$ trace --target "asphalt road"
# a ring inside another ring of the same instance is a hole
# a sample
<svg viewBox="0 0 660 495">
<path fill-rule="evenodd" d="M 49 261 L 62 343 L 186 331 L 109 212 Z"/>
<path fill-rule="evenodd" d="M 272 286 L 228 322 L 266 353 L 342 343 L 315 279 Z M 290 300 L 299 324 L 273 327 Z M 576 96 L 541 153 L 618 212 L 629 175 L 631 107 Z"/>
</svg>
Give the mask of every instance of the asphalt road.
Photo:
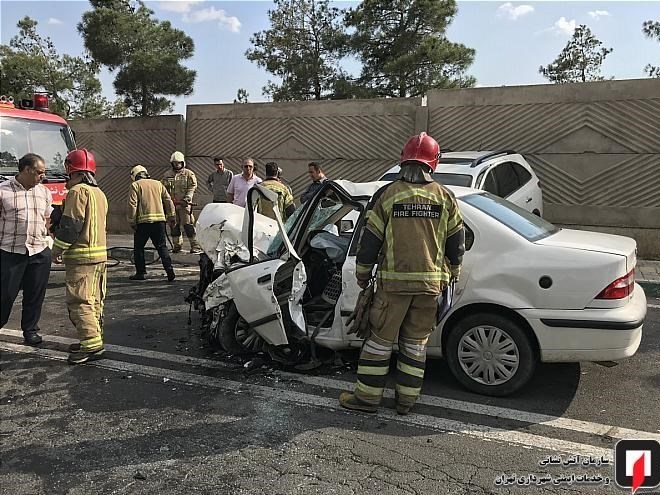
<svg viewBox="0 0 660 495">
<path fill-rule="evenodd" d="M 351 355 L 343 356 L 345 363 L 329 364 L 311 374 L 296 373 L 212 352 L 197 339 L 198 316 L 192 311 L 192 325 L 188 325 L 188 307 L 182 299 L 196 280 L 195 267 L 179 268 L 177 281 L 169 285 L 158 269 L 152 270 L 149 281 L 137 285 L 126 280 L 130 272 L 124 265 L 111 270 L 106 303 L 106 358 L 87 366 L 66 366 L 66 347 L 76 335 L 65 313 L 63 275 L 53 271 L 41 322 L 45 343 L 35 349 L 24 346 L 19 332 L 20 303 L 0 338 L 0 494 L 185 493 L 232 494 L 316 494 L 605 493 L 626 493 L 614 484 L 613 447 L 618 438 L 660 439 L 660 300 L 651 299 L 641 347 L 636 356 L 610 369 L 594 364 L 541 366 L 530 385 L 516 396 L 498 399 L 482 397 L 462 390 L 441 360 L 428 366 L 423 398 L 409 417 L 396 416 L 389 398 L 376 416 L 341 411 L 335 398 L 355 380 Z"/>
</svg>

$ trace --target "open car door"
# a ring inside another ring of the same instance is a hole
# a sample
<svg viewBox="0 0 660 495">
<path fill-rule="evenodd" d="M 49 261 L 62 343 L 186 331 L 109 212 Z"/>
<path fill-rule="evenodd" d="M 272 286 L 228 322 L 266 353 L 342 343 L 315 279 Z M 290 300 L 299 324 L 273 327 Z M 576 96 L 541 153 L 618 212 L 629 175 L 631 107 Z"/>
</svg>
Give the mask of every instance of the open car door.
<svg viewBox="0 0 660 495">
<path fill-rule="evenodd" d="M 227 270 L 226 274 L 237 310 L 247 324 L 269 344 L 276 346 L 289 344 L 282 305 L 288 312 L 286 320 L 296 326 L 299 331 L 305 331 L 304 316 L 300 302 L 306 287 L 306 277 L 305 268 L 290 241 L 276 205 L 277 201 L 277 194 L 256 184 L 248 193 L 242 232 L 243 242 L 247 246 L 250 258 L 247 264 L 233 266 Z M 269 249 L 267 254 L 256 250 L 254 246 L 254 226 L 255 210 L 259 201 L 268 201 L 274 204 L 274 210 L 279 231 L 272 244 L 281 245 L 276 257 L 268 256 L 273 250 Z M 288 287 L 278 287 L 278 283 L 288 285 Z"/>
</svg>

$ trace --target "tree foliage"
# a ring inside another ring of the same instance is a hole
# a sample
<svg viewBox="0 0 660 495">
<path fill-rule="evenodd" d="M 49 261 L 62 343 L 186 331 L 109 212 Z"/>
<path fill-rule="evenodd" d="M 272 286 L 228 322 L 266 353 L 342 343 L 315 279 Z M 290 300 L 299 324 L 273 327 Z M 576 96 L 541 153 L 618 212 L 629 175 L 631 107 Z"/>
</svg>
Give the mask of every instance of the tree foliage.
<svg viewBox="0 0 660 495">
<path fill-rule="evenodd" d="M 51 99 L 51 110 L 65 118 L 93 118 L 114 116 L 117 109 L 101 95 L 101 84 L 98 78 L 99 66 L 93 61 L 58 53 L 51 39 L 37 33 L 37 21 L 26 16 L 16 24 L 20 33 L 11 39 L 9 46 L 5 45 L 0 46 L 0 68 L 3 94 L 11 94 L 16 100 L 24 98 L 31 99 L 35 92 L 47 92 Z"/>
<path fill-rule="evenodd" d="M 573 36 L 556 59 L 550 64 L 546 66 L 540 66 L 539 71 L 544 77 L 554 83 L 568 83 L 605 80 L 601 73 L 601 66 L 608 54 L 612 52 L 612 48 L 600 47 L 604 44 L 595 37 L 586 25 L 580 25 L 575 28 Z"/>
<path fill-rule="evenodd" d="M 328 0 L 275 0 L 276 7 L 268 12 L 271 25 L 270 29 L 256 33 L 250 38 L 253 48 L 246 51 L 246 57 L 276 77 L 277 81 L 270 81 L 262 90 L 275 101 L 302 100 L 318 100 L 330 98 L 334 95 L 335 81 L 345 76 L 338 64 L 346 50 L 346 38 L 341 21 L 343 13 L 338 9 L 329 6 Z"/>
<path fill-rule="evenodd" d="M 234 98 L 234 103 L 248 103 L 248 100 L 249 94 L 246 89 L 240 87 L 237 91 L 237 95 L 235 99 Z"/>
<path fill-rule="evenodd" d="M 106 66 L 112 71 L 117 71 L 114 82 L 115 90 L 133 114 L 143 116 L 157 115 L 173 109 L 173 102 L 166 95 L 188 95 L 192 93 L 196 72 L 183 66 L 180 62 L 193 56 L 194 41 L 182 31 L 173 28 L 168 21 L 159 21 L 151 16 L 155 13 L 146 7 L 141 0 L 90 0 L 93 10 L 84 13 L 78 28 L 84 39 L 85 46 L 95 61 Z"/>
<path fill-rule="evenodd" d="M 650 39 L 660 42 L 660 21 L 653 21 L 649 20 L 644 22 L 642 30 L 645 36 Z M 660 78 L 660 66 L 654 66 L 649 64 L 644 68 L 649 77 L 653 77 Z"/>
<path fill-rule="evenodd" d="M 466 71 L 473 61 L 475 50 L 462 44 L 449 41 L 446 36 L 446 31 L 457 12 L 455 0 L 365 0 L 358 6 L 347 11 L 345 21 L 347 26 L 354 29 L 350 45 L 353 52 L 362 62 L 363 66 L 360 76 L 356 81 L 346 81 L 345 90 L 360 96 L 398 97 L 419 96 L 434 88 L 472 87 L 476 82 L 473 77 L 466 75 Z"/>
</svg>

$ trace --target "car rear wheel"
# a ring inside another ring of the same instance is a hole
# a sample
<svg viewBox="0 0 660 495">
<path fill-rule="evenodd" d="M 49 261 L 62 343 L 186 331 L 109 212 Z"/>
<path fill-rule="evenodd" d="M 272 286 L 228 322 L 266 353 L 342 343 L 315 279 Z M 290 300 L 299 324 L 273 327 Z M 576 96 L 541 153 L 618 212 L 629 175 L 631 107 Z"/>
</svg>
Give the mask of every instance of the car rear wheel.
<svg viewBox="0 0 660 495">
<path fill-rule="evenodd" d="M 480 394 L 494 396 L 504 396 L 514 393 L 526 384 L 532 377 L 536 364 L 536 355 L 530 338 L 518 323 L 506 317 L 491 313 L 478 313 L 466 317 L 458 322 L 451 330 L 446 345 L 446 355 L 449 366 L 456 379 L 467 388 Z"/>
<path fill-rule="evenodd" d="M 264 342 L 262 338 L 254 331 L 240 315 L 234 303 L 231 301 L 225 317 L 220 324 L 220 335 L 222 347 L 228 352 L 232 354 L 237 354 L 256 353 L 262 351 Z"/>
</svg>

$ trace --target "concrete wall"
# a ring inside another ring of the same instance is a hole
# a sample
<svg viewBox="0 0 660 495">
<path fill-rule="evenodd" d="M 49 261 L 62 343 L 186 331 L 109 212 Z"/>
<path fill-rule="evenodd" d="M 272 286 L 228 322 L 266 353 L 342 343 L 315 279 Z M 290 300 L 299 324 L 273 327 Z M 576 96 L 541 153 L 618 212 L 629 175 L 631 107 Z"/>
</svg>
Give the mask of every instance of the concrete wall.
<svg viewBox="0 0 660 495">
<path fill-rule="evenodd" d="M 308 186 L 307 163 L 315 159 L 323 165 L 329 177 L 363 181 L 373 180 L 397 162 L 403 142 L 411 135 L 426 129 L 443 147 L 458 150 L 514 149 L 524 154 L 539 176 L 543 185 L 545 217 L 558 224 L 626 234 L 637 239 L 640 256 L 660 258 L 660 79 L 646 79 L 592 83 L 430 91 L 424 107 L 421 98 L 246 104 L 188 105 L 185 125 L 181 116 L 72 122 L 79 145 L 93 149 L 99 161 L 99 179 L 111 202 L 110 230 L 125 231 L 128 227 L 122 216 L 129 183 L 128 170 L 136 161 L 145 164 L 157 179 L 166 171 L 172 150 L 185 148 L 188 165 L 197 175 L 200 185 L 196 199 L 200 208 L 211 199 L 204 180 L 213 171 L 212 156 L 222 156 L 229 169 L 238 172 L 243 157 L 255 158 L 260 176 L 266 161 L 277 160 L 297 197 Z"/>
<path fill-rule="evenodd" d="M 218 155 L 223 157 L 228 168 L 235 172 L 239 171 L 242 158 L 249 156 L 256 160 L 259 175 L 263 177 L 264 163 L 275 160 L 284 170 L 284 177 L 290 184 L 296 197 L 308 186 L 307 165 L 312 160 L 322 164 L 328 177 L 335 179 L 343 178 L 358 181 L 372 180 L 395 163 L 399 156 L 402 143 L 417 130 L 423 130 L 426 124 L 426 109 L 420 107 L 422 98 L 396 99 L 277 103 L 193 105 L 187 106 L 186 127 L 187 156 L 194 170 L 206 170 L 205 177 L 213 170 L 211 156 Z"/>
<path fill-rule="evenodd" d="M 438 139 L 442 146 L 456 150 L 475 149 L 514 149 L 524 154 L 541 179 L 544 196 L 544 216 L 558 224 L 621 233 L 635 237 L 638 243 L 640 255 L 660 257 L 660 79 L 646 79 L 578 84 L 485 88 L 430 92 L 428 96 L 429 118 L 429 132 Z"/>
<path fill-rule="evenodd" d="M 76 137 L 77 147 L 92 150 L 97 161 L 97 176 L 99 183 L 109 200 L 108 230 L 113 233 L 125 233 L 130 231 L 125 215 L 128 192 L 131 182 L 129 172 L 134 164 L 139 163 L 147 167 L 152 178 L 159 179 L 170 169 L 169 161 L 171 153 L 176 149 L 184 150 L 184 124 L 183 117 L 179 115 L 145 118 L 129 118 L 74 121 L 70 123 Z"/>
</svg>

